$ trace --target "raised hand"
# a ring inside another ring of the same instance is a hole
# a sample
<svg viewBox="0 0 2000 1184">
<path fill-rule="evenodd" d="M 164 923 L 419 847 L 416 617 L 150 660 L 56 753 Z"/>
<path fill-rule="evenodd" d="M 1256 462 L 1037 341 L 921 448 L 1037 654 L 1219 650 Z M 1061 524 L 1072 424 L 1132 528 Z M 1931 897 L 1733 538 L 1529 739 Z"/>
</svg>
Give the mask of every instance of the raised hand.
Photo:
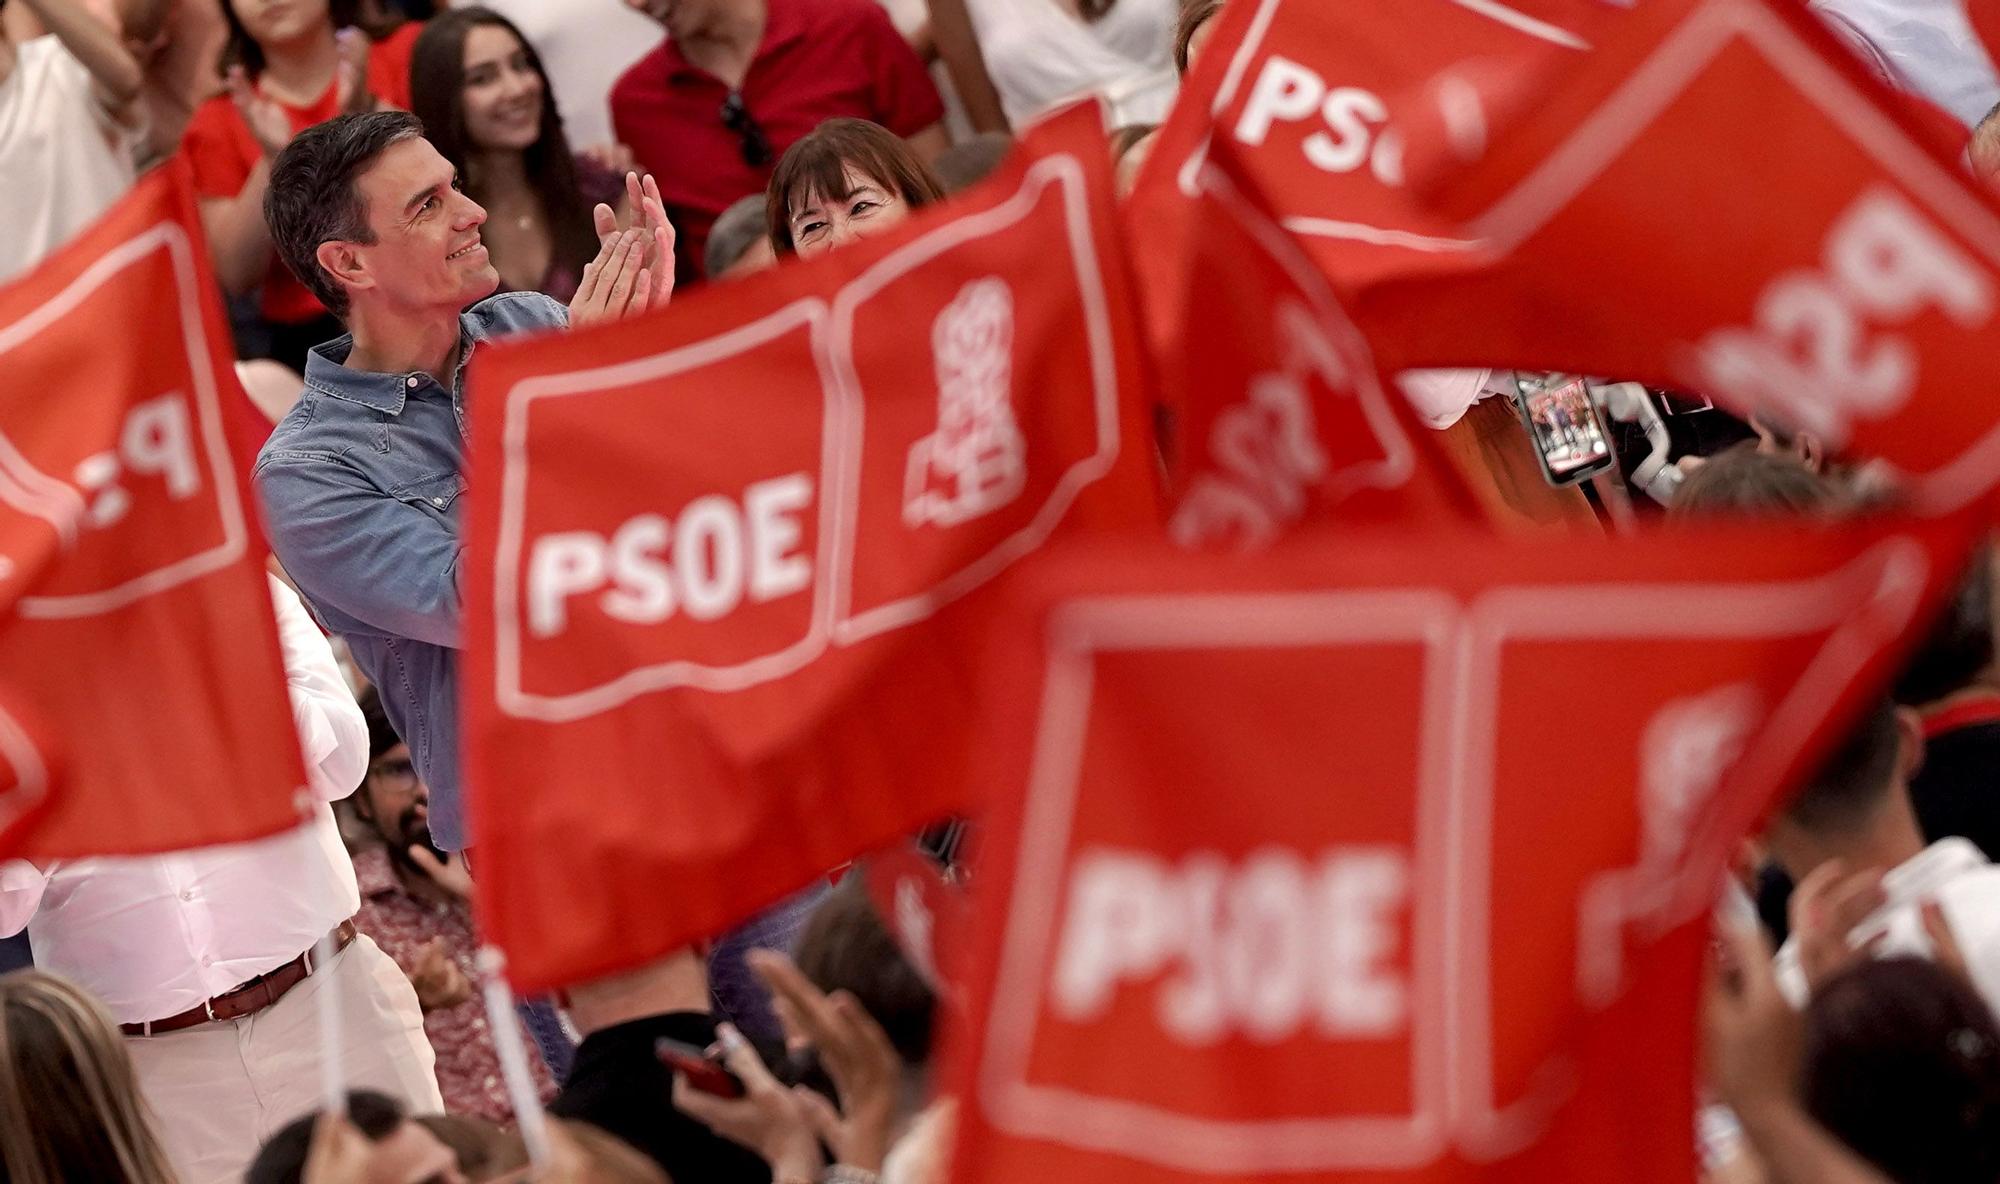
<svg viewBox="0 0 2000 1184">
<path fill-rule="evenodd" d="M 442 860 L 430 849 L 421 845 L 412 845 L 406 851 L 412 863 L 437 885 L 460 899 L 469 899 L 472 891 L 472 879 L 462 856 L 447 854 Z"/>
<path fill-rule="evenodd" d="M 365 33 L 352 27 L 339 30 L 335 35 L 340 60 L 337 69 L 337 110 L 342 113 L 358 113 L 374 109 L 376 102 L 368 87 L 369 43 Z"/>
<path fill-rule="evenodd" d="M 1855 932 L 1886 900 L 1880 869 L 1851 870 L 1839 860 L 1829 860 L 1808 874 L 1795 889 L 1789 904 L 1789 922 L 1799 957 L 1799 965 L 1810 989 L 1815 991 L 1828 978 L 1868 954 L 1886 935 L 1886 930 L 1875 933 L 1863 944 L 1853 942 Z"/>
<path fill-rule="evenodd" d="M 744 1084 L 744 1096 L 729 1100 L 694 1089 L 683 1074 L 676 1073 L 672 1093 L 674 1107 L 710 1127 L 713 1131 L 762 1156 L 770 1167 L 774 1180 L 815 1180 L 824 1164 L 805 1096 L 811 1092 L 802 1086 L 788 1088 L 777 1081 L 745 1038 L 726 1022 L 717 1028 L 725 1066 Z"/>
<path fill-rule="evenodd" d="M 901 1061 L 885 1031 L 848 991 L 828 995 L 820 991 L 783 953 L 756 949 L 747 956 L 750 966 L 772 991 L 777 1011 L 791 1034 L 808 1038 L 841 1098 L 838 1110 L 820 1094 L 808 1092 L 800 1097 L 818 1136 L 832 1151 L 838 1163 L 870 1172 L 879 1172 L 888 1149 L 901 1086 Z"/>
<path fill-rule="evenodd" d="M 650 307 L 653 288 L 652 271 L 646 265 L 646 235 L 641 230 L 618 231 L 604 239 L 598 255 L 585 269 L 578 289 L 569 306 L 572 327 L 638 315 Z"/>
<path fill-rule="evenodd" d="M 625 205 L 633 212 L 630 224 L 622 227 L 617 212 L 609 205 L 600 202 L 593 210 L 594 225 L 601 242 L 626 230 L 639 229 L 647 236 L 647 255 L 644 262 L 649 272 L 650 288 L 648 294 L 648 306 L 663 306 L 670 300 L 675 280 L 673 253 L 677 235 L 668 217 L 656 182 L 651 175 L 628 171 L 626 175 L 627 195 Z"/>
<path fill-rule="evenodd" d="M 256 90 L 241 66 L 232 66 L 226 74 L 225 86 L 247 127 L 267 158 L 275 158 L 293 138 L 294 133 L 288 114 L 277 102 L 264 96 Z"/>
</svg>

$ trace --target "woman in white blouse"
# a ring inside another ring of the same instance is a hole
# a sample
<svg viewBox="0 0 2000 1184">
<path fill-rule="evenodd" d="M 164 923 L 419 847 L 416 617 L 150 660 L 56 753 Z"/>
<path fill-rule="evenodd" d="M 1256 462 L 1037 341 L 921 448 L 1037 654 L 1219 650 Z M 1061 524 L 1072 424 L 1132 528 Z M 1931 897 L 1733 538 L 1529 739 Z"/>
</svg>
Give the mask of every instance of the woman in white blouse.
<svg viewBox="0 0 2000 1184">
<path fill-rule="evenodd" d="M 1178 87 L 1172 55 L 1179 0 L 929 0 L 937 46 L 961 92 L 980 87 L 967 79 L 983 74 L 997 95 L 1009 123 L 1018 129 L 1066 101 L 1090 95 L 1100 95 L 1111 108 L 1113 126 L 1162 121 Z"/>
</svg>

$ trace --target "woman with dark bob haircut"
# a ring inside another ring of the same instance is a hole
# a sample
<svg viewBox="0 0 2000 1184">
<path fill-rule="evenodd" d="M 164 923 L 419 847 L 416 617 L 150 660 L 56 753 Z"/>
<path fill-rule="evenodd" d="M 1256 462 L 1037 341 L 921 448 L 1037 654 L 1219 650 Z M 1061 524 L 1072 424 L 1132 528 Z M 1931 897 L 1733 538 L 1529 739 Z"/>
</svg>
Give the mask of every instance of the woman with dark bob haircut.
<svg viewBox="0 0 2000 1184">
<path fill-rule="evenodd" d="M 903 220 L 911 210 L 943 199 L 945 190 L 933 171 L 897 135 L 872 122 L 850 118 L 829 119 L 789 148 L 779 162 L 767 190 L 766 210 L 771 244 L 779 255 L 814 256 L 857 239 L 877 234 Z"/>
<path fill-rule="evenodd" d="M 464 191 L 489 213 L 481 234 L 506 290 L 537 290 L 565 303 L 575 294 L 584 269 L 600 248 L 591 213 L 596 203 L 618 206 L 623 196 L 619 177 L 589 159 L 573 157 L 544 68 L 535 49 L 503 15 L 483 7 L 453 8 L 430 22 L 416 40 L 411 63 L 412 112 L 423 122 L 428 140 L 458 169 Z"/>
</svg>

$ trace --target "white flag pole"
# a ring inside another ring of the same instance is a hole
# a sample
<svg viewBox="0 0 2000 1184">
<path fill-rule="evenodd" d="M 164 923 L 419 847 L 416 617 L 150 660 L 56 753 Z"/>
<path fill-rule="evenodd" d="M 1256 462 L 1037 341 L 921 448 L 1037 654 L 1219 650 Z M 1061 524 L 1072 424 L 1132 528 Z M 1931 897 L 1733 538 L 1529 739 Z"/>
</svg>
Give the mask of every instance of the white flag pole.
<svg viewBox="0 0 2000 1184">
<path fill-rule="evenodd" d="M 546 1171 L 551 1161 L 547 1123 L 540 1104 L 512 992 L 504 981 L 505 955 L 490 945 L 481 947 L 477 964 L 483 982 L 481 987 L 488 1018 L 488 1028 L 494 1040 L 503 1076 L 525 1147 L 537 1172 Z"/>
</svg>

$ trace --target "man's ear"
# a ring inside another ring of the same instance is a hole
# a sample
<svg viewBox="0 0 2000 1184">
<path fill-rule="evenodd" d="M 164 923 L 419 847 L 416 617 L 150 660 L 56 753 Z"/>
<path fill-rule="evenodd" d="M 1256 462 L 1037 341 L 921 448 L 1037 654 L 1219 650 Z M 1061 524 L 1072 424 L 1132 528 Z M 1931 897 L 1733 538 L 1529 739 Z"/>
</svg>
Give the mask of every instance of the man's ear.
<svg viewBox="0 0 2000 1184">
<path fill-rule="evenodd" d="M 318 265 L 332 277 L 335 282 L 348 289 L 369 288 L 374 286 L 364 258 L 354 243 L 335 240 L 321 243 L 316 249 L 315 256 Z"/>
<path fill-rule="evenodd" d="M 1922 719 L 1916 711 L 1908 707 L 1898 706 L 1895 710 L 1898 738 L 1898 777 L 1905 785 L 1918 773 L 1923 763 L 1926 745 Z"/>
</svg>

